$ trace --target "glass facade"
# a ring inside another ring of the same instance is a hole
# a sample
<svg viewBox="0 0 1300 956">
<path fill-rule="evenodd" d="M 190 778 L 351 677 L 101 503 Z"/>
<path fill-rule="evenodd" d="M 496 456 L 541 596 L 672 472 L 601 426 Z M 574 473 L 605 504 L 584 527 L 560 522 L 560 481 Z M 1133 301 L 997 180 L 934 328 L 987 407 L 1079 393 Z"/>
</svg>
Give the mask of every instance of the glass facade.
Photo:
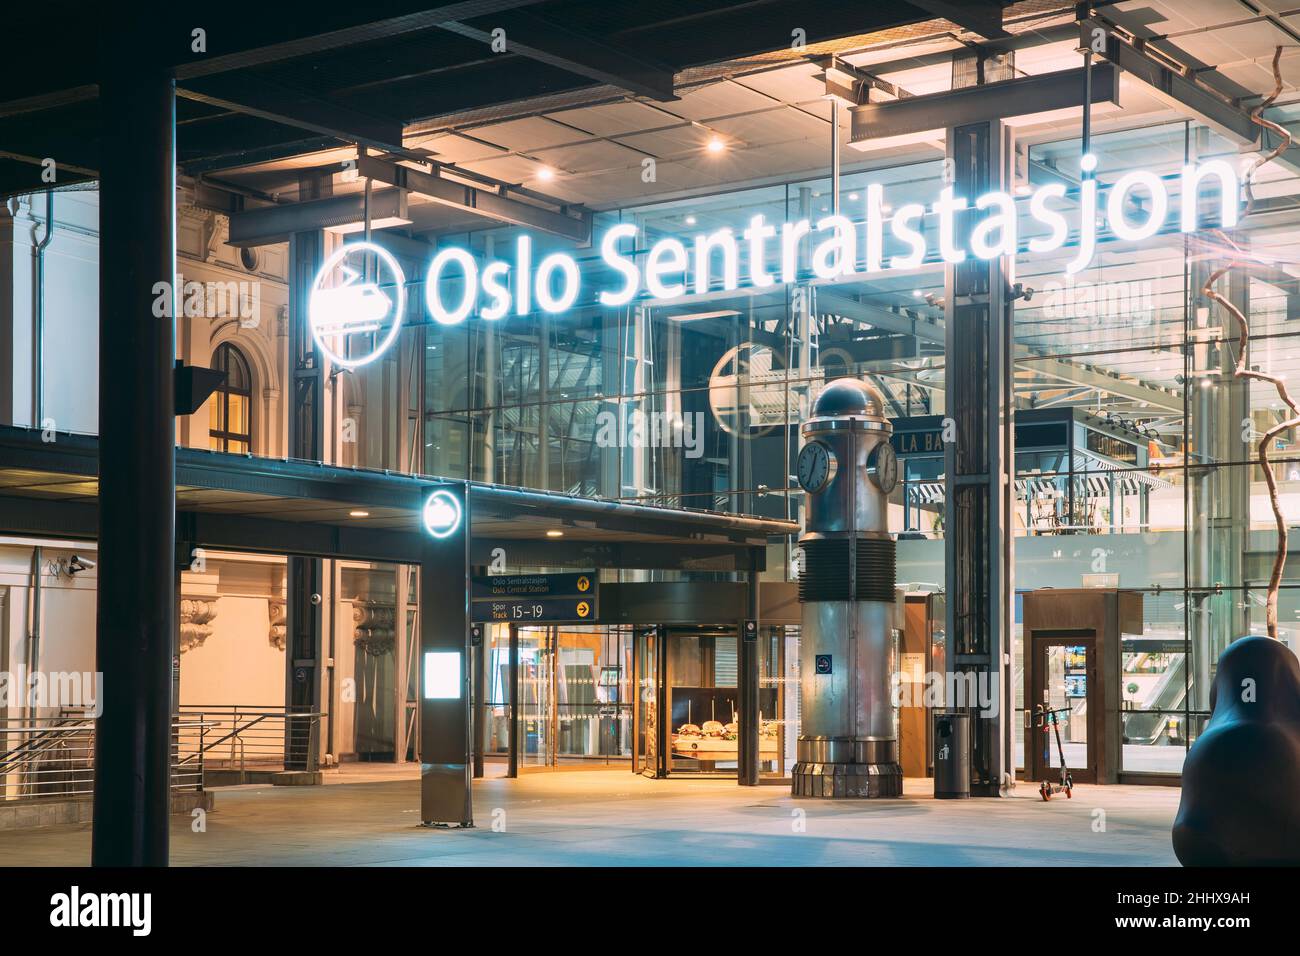
<svg viewBox="0 0 1300 956">
<path fill-rule="evenodd" d="M 1270 385 L 1233 378 L 1238 346 L 1232 320 L 1200 291 L 1208 276 L 1244 248 L 1248 259 L 1217 286 L 1250 315 L 1250 366 L 1283 372 L 1296 366 L 1297 281 L 1285 268 L 1300 184 L 1291 173 L 1262 172 L 1254 209 L 1227 240 L 1213 225 L 1218 199 L 1209 188 L 1198 197 L 1205 229 L 1183 234 L 1172 215 L 1166 228 L 1142 242 L 1123 241 L 1104 229 L 1088 266 L 1071 274 L 1065 267 L 1078 253 L 1078 234 L 1055 252 L 1017 254 L 1014 280 L 1029 290 L 1015 307 L 1015 588 L 1114 587 L 1141 592 L 1141 633 L 1125 634 L 1121 653 L 1124 771 L 1174 772 L 1208 714 L 1210 681 L 1219 652 L 1238 635 L 1263 632 L 1263 602 L 1277 531 L 1252 445 L 1280 418 L 1281 404 Z M 583 294 L 570 310 L 426 327 L 424 467 L 430 473 L 677 506 L 800 519 L 803 498 L 790 475 L 799 447 L 798 426 L 824 382 L 845 375 L 871 378 L 887 395 L 904 479 L 891 500 L 891 529 L 899 534 L 899 583 L 943 584 L 944 264 L 934 253 L 921 266 L 828 282 L 812 277 L 805 244 L 796 281 L 603 308 L 595 295 L 620 281 L 598 253 L 535 237 L 535 258 L 562 247 L 580 261 Z M 829 215 L 837 208 L 829 179 L 809 179 L 619 208 L 597 214 L 594 237 L 621 223 L 634 224 L 642 247 L 621 250 L 643 264 L 651 242 L 729 228 L 739 236 L 757 214 L 773 224 Z M 1177 200 L 1180 169 L 1212 158 L 1236 161 L 1236 150 L 1205 126 L 1181 121 L 1093 136 L 1101 196 L 1122 174 L 1143 169 L 1161 177 Z M 884 184 L 887 214 L 905 203 L 933 201 L 943 164 L 937 159 L 844 174 L 837 207 L 860 227 L 867 183 Z M 1066 213 L 1078 203 L 1080 141 L 1066 138 L 1025 147 L 1019 215 L 1023 237 L 1035 235 L 1027 193 L 1045 182 L 1066 183 Z M 1274 473 L 1288 521 L 1297 515 L 1295 434 L 1285 429 L 1273 442 Z M 512 248 L 521 230 L 491 229 L 445 238 L 485 259 Z M 1290 569 L 1280 599 L 1281 638 L 1293 645 L 1299 605 Z M 794 577 L 793 541 L 767 577 Z M 1012 675 L 1023 707 L 1023 651 Z M 1139 215 L 1145 202 L 1139 189 L 1126 215 Z M 452 277 L 444 298 L 460 294 Z"/>
</svg>

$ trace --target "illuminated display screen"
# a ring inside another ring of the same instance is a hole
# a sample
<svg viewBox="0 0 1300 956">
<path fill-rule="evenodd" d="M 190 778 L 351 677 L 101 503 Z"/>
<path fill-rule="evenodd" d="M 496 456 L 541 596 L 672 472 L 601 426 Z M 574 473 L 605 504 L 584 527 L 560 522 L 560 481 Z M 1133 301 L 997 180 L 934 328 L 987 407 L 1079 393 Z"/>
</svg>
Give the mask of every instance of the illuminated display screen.
<svg viewBox="0 0 1300 956">
<path fill-rule="evenodd" d="M 429 651 L 424 654 L 424 700 L 451 700 L 460 699 L 462 695 L 461 662 L 462 653 L 458 651 Z"/>
</svg>

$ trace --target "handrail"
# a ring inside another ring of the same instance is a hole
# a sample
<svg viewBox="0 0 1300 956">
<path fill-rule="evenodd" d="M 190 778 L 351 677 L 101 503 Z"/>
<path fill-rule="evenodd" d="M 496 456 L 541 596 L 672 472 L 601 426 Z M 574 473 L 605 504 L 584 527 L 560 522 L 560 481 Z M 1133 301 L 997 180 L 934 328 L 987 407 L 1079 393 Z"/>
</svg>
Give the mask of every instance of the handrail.
<svg viewBox="0 0 1300 956">
<path fill-rule="evenodd" d="M 208 760 L 208 767 L 242 771 L 250 769 L 267 770 L 311 765 L 312 740 L 321 719 L 328 716 L 324 711 L 288 706 L 236 705 L 185 705 L 181 709 L 183 713 L 197 714 L 216 730 L 199 743 L 198 751 L 183 758 L 181 765 L 191 765 L 196 758 Z"/>
<path fill-rule="evenodd" d="M 6 746 L 12 734 L 22 737 L 14 746 L 0 752 L 0 801 L 77 796 L 87 796 L 93 792 L 95 768 L 95 720 L 89 717 L 60 716 L 47 718 L 0 719 L 0 741 Z M 199 718 L 181 717 L 172 722 L 171 791 L 193 790 L 201 792 L 204 788 L 202 750 L 196 768 L 191 768 L 192 758 L 187 743 L 197 733 L 200 748 L 212 723 Z"/>
</svg>

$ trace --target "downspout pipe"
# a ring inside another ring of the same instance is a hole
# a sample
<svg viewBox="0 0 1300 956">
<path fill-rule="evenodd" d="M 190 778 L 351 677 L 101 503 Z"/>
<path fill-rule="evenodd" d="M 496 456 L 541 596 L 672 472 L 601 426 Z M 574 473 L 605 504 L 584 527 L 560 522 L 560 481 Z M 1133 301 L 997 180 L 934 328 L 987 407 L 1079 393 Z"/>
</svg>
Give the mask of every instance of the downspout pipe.
<svg viewBox="0 0 1300 956">
<path fill-rule="evenodd" d="M 32 428 L 42 428 L 44 417 L 44 388 L 43 361 L 45 294 L 45 253 L 52 240 L 55 226 L 53 213 L 54 209 L 54 189 L 48 188 L 45 192 L 46 204 L 45 228 L 43 237 L 34 247 L 33 253 L 35 261 L 35 284 L 33 328 L 33 379 Z"/>
<path fill-rule="evenodd" d="M 23 690 L 23 713 L 28 724 L 39 715 L 32 697 L 33 680 L 40 667 L 41 628 L 43 615 L 43 593 L 42 570 L 44 559 L 42 546 L 35 546 L 32 551 L 31 574 L 31 591 L 29 603 L 29 619 L 26 660 L 27 672 L 25 676 Z"/>
</svg>

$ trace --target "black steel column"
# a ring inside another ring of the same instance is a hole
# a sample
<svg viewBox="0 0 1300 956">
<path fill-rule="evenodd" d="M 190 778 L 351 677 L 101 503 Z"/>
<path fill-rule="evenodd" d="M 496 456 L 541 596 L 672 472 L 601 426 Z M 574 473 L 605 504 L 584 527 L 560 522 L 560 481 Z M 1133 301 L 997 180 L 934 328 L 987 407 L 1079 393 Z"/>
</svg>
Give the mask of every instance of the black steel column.
<svg viewBox="0 0 1300 956">
<path fill-rule="evenodd" d="M 508 777 L 513 778 L 518 777 L 520 738 L 520 713 L 519 692 L 520 688 L 519 673 L 519 643 L 518 626 L 512 623 L 508 625 L 509 631 L 509 711 L 508 734 Z"/>
<path fill-rule="evenodd" d="M 175 435 L 173 369 L 175 353 L 174 318 L 154 316 L 155 283 L 173 281 L 175 209 L 174 82 L 169 71 L 155 61 L 162 44 L 134 22 L 101 41 L 113 58 L 100 69 L 99 102 L 102 125 L 100 157 L 99 454 L 99 532 L 96 665 L 103 676 L 99 688 L 103 709 L 96 728 L 92 863 L 97 866 L 162 866 L 168 863 L 169 788 L 172 710 L 172 660 L 175 635 Z"/>
<path fill-rule="evenodd" d="M 426 537 L 420 568 L 420 689 L 421 820 L 423 824 L 473 826 L 472 806 L 470 684 L 468 670 L 470 643 L 469 502 L 467 485 L 439 486 L 434 493 L 449 496 L 459 502 L 459 522 L 441 538 Z M 440 663 L 435 674 L 443 678 L 454 678 L 454 686 L 430 679 L 430 657 Z"/>
<path fill-rule="evenodd" d="M 324 420 L 322 367 L 308 323 L 307 310 L 312 284 L 323 260 L 323 232 L 312 231 L 294 234 L 290 240 L 289 358 L 292 387 L 288 435 L 289 457 L 310 461 L 322 461 Z M 286 580 L 286 705 L 292 713 L 320 712 L 320 665 L 322 636 L 322 563 L 319 559 L 289 556 L 287 563 Z M 285 770 L 316 770 L 318 758 L 316 742 L 318 724 L 313 718 L 287 719 L 285 727 Z"/>
<path fill-rule="evenodd" d="M 478 632 L 478 644 L 472 644 L 474 675 L 474 778 L 481 778 L 484 773 L 484 751 L 487 747 L 487 643 L 490 624 L 477 624 Z"/>
<path fill-rule="evenodd" d="M 747 618 L 740 622 L 738 640 L 739 687 L 738 694 L 740 701 L 738 783 L 743 786 L 758 786 L 760 774 L 760 746 L 761 724 L 759 687 L 760 683 L 759 606 L 759 571 L 753 570 L 748 573 L 747 602 Z"/>
<path fill-rule="evenodd" d="M 970 258 L 945 267 L 946 368 L 945 409 L 955 424 L 955 441 L 945 444 L 945 536 L 946 624 L 950 669 L 973 675 L 995 699 L 987 709 L 977 700 L 946 701 L 948 706 L 966 708 L 971 714 L 971 794 L 998 797 L 1014 770 L 1011 748 L 1010 663 L 1012 616 L 1012 546 L 1011 507 L 1013 462 L 1012 305 L 1008 292 L 1008 262 Z M 955 193 L 970 201 L 991 191 L 1011 191 L 1012 133 L 1000 120 L 957 127 L 947 130 L 947 156 L 954 175 Z M 960 235 L 969 235 L 973 214 L 959 214 Z"/>
</svg>

